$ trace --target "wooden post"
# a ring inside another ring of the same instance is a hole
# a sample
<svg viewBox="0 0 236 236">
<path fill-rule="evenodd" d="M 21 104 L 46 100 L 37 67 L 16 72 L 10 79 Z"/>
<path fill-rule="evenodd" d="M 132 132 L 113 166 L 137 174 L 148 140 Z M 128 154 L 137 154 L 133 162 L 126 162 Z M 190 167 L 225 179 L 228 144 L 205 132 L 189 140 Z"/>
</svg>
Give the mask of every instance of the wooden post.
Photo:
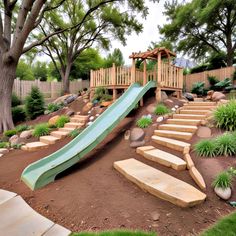
<svg viewBox="0 0 236 236">
<path fill-rule="evenodd" d="M 117 98 L 117 89 L 113 88 L 113 100 L 114 102 Z"/>
<path fill-rule="evenodd" d="M 143 62 L 143 86 L 145 86 L 147 82 L 147 67 L 146 58 Z"/>
<path fill-rule="evenodd" d="M 157 84 L 156 95 L 156 99 L 159 103 L 161 100 L 161 52 L 159 52 L 158 55 L 157 60 L 158 60 L 157 62 L 158 66 L 157 70 L 158 68 L 157 75 Z"/>
<path fill-rule="evenodd" d="M 113 93 L 113 100 L 114 102 L 117 98 L 117 94 L 116 85 L 117 84 L 116 79 L 116 68 L 115 63 L 113 63 L 112 68 L 111 77 L 112 75 L 111 81 L 112 79 Z"/>
<path fill-rule="evenodd" d="M 131 75 L 131 84 L 135 83 L 135 60 L 133 57 L 132 62 Z"/>
</svg>

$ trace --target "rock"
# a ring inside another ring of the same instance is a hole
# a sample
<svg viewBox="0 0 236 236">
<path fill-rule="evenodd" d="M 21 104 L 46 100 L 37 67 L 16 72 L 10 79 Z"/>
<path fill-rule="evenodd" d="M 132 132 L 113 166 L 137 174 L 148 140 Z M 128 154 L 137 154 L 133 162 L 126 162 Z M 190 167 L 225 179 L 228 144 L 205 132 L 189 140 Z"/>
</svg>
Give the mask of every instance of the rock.
<svg viewBox="0 0 236 236">
<path fill-rule="evenodd" d="M 177 105 L 175 105 L 175 108 L 178 109 L 180 107 Z"/>
<path fill-rule="evenodd" d="M 57 98 L 57 99 L 52 102 L 58 104 L 64 103 L 65 100 L 69 97 L 73 95 L 74 94 L 69 94 L 62 96 Z"/>
<path fill-rule="evenodd" d="M 57 121 L 60 117 L 61 116 L 58 115 L 51 117 L 48 122 L 49 125 L 55 125 Z"/>
<path fill-rule="evenodd" d="M 130 135 L 131 131 L 130 130 L 126 130 L 125 135 L 124 133 L 124 138 L 125 140 L 129 140 L 130 139 Z"/>
<path fill-rule="evenodd" d="M 159 116 L 156 120 L 156 122 L 161 122 L 165 119 L 164 118 L 163 116 Z"/>
<path fill-rule="evenodd" d="M 9 141 L 11 145 L 12 146 L 16 145 L 20 143 L 20 139 L 18 135 L 12 135 L 14 136 L 10 137 Z"/>
<path fill-rule="evenodd" d="M 214 190 L 217 196 L 218 196 L 222 199 L 227 200 L 231 197 L 231 188 L 227 188 L 225 189 L 215 187 Z"/>
<path fill-rule="evenodd" d="M 223 93 L 219 92 L 214 92 L 212 95 L 212 101 L 218 101 L 222 99 L 225 99 L 226 97 Z"/>
<path fill-rule="evenodd" d="M 91 125 L 93 122 L 91 121 L 87 123 L 87 126 Z"/>
<path fill-rule="evenodd" d="M 32 137 L 33 130 L 28 130 L 21 132 L 20 137 L 20 138 L 24 139 L 28 139 Z"/>
<path fill-rule="evenodd" d="M 146 145 L 145 144 L 145 141 L 143 140 L 141 141 L 133 141 L 130 143 L 130 147 L 135 148 L 142 146 Z"/>
<path fill-rule="evenodd" d="M 152 212 L 151 215 L 152 220 L 157 221 L 160 219 L 160 214 L 157 212 Z"/>
<path fill-rule="evenodd" d="M 161 91 L 161 101 L 163 101 L 167 99 L 168 99 L 168 97 L 165 91 Z"/>
<path fill-rule="evenodd" d="M 154 113 L 156 106 L 156 104 L 152 103 L 154 104 L 151 104 L 146 107 L 146 111 L 149 113 Z"/>
<path fill-rule="evenodd" d="M 174 112 L 176 111 L 176 108 L 175 109 L 174 107 L 170 109 Z"/>
<path fill-rule="evenodd" d="M 113 102 L 114 101 L 103 101 L 100 105 L 103 107 L 107 107 L 111 105 Z"/>
<path fill-rule="evenodd" d="M 210 138 L 212 136 L 212 132 L 210 128 L 208 127 L 204 127 L 202 126 L 198 128 L 197 132 L 197 136 L 201 138 Z"/>
<path fill-rule="evenodd" d="M 218 105 L 224 105 L 228 103 L 230 101 L 225 99 L 221 99 L 218 101 Z"/>
<path fill-rule="evenodd" d="M 88 103 L 89 101 L 89 99 L 83 99 L 84 104 L 85 103 Z"/>
<path fill-rule="evenodd" d="M 104 110 L 105 109 L 98 106 L 97 106 L 93 108 L 95 109 L 94 110 L 96 114 L 101 114 Z"/>
<path fill-rule="evenodd" d="M 130 140 L 131 142 L 136 141 L 142 141 L 144 139 L 145 135 L 145 133 L 143 129 L 136 127 L 137 128 L 133 128 L 130 133 Z"/>
<path fill-rule="evenodd" d="M 91 121 L 93 121 L 95 117 L 93 116 L 92 116 L 88 119 Z"/>
<path fill-rule="evenodd" d="M 72 95 L 71 95 L 65 98 L 64 101 L 65 106 L 66 105 L 74 101 L 78 96 L 74 94 Z"/>
<path fill-rule="evenodd" d="M 87 112 L 89 113 L 87 114 L 91 114 L 91 110 Z"/>
<path fill-rule="evenodd" d="M 184 95 L 187 100 L 190 101 L 194 101 L 194 96 L 190 93 L 185 93 Z"/>
<path fill-rule="evenodd" d="M 167 99 L 163 102 L 172 103 L 174 102 L 170 99 Z"/>
<path fill-rule="evenodd" d="M 86 113 L 93 107 L 93 103 L 89 102 L 87 104 L 86 103 L 82 109 L 82 112 L 85 113 Z"/>
<path fill-rule="evenodd" d="M 10 151 L 6 148 L 0 148 L 0 154 L 5 154 L 9 152 Z"/>
<path fill-rule="evenodd" d="M 149 114 L 147 115 L 146 116 L 146 117 L 151 119 L 153 117 L 151 116 L 153 115 Z"/>
<path fill-rule="evenodd" d="M 94 115 L 97 117 L 100 115 L 98 114 Z"/>
<path fill-rule="evenodd" d="M 4 154 L 0 154 L 0 159 L 3 155 Z"/>
<path fill-rule="evenodd" d="M 74 115 L 75 112 L 73 110 L 69 109 L 68 110 L 65 114 L 66 115 L 70 117 L 70 116 Z"/>
</svg>

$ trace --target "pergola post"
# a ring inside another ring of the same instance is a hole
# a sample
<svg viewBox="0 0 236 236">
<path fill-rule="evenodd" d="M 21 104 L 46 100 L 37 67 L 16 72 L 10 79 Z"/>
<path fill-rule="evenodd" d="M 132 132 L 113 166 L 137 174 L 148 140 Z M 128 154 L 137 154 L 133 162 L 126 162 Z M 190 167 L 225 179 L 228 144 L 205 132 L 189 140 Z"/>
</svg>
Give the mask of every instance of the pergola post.
<svg viewBox="0 0 236 236">
<path fill-rule="evenodd" d="M 146 72 L 147 68 L 146 58 L 143 62 L 143 86 L 145 86 L 147 82 L 147 70 Z"/>
<path fill-rule="evenodd" d="M 158 68 L 157 75 L 157 85 L 156 94 L 156 98 L 157 102 L 160 102 L 161 100 L 161 52 L 158 52 L 157 61 Z"/>
<path fill-rule="evenodd" d="M 117 98 L 116 82 L 116 67 L 114 62 L 112 66 L 111 77 L 112 77 L 111 80 L 112 78 L 113 93 L 113 100 L 114 102 Z"/>
<path fill-rule="evenodd" d="M 131 84 L 135 83 L 135 58 L 132 58 L 132 62 L 131 73 Z"/>
</svg>

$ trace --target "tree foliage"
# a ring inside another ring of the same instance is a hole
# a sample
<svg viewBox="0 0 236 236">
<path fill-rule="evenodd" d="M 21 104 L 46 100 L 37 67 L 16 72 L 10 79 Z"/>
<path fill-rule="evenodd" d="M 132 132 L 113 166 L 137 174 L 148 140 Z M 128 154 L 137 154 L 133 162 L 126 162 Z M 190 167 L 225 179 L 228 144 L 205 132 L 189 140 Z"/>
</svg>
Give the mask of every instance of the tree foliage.
<svg viewBox="0 0 236 236">
<path fill-rule="evenodd" d="M 103 66 L 107 68 L 112 67 L 113 63 L 117 66 L 121 66 L 124 65 L 124 60 L 123 55 L 120 49 L 119 48 L 115 48 L 113 52 L 108 54 L 107 58 L 105 58 L 104 64 L 105 65 Z"/>
</svg>

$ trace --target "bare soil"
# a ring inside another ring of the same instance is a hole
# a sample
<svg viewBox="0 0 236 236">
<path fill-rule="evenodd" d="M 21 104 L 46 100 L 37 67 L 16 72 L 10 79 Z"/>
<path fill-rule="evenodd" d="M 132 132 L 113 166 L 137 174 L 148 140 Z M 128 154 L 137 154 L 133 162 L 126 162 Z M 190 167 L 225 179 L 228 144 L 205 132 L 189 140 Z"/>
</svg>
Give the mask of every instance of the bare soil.
<svg viewBox="0 0 236 236">
<path fill-rule="evenodd" d="M 112 168 L 114 161 L 131 158 L 135 158 L 143 162 L 189 183 L 198 188 L 189 175 L 188 171 L 184 171 L 178 172 L 147 160 L 135 153 L 135 149 L 129 148 L 129 141 L 124 140 L 123 135 L 124 130 L 133 127 L 138 117 L 147 113 L 145 107 L 137 111 L 134 117 L 124 119 L 121 123 L 89 156 L 87 160 L 74 166 L 58 177 L 56 181 L 39 190 L 31 191 L 24 183 L 20 181 L 20 176 L 24 168 L 31 163 L 46 156 L 62 147 L 72 139 L 68 138 L 64 139 L 46 149 L 33 152 L 28 152 L 20 150 L 14 150 L 0 158 L 0 188 L 16 192 L 22 196 L 28 203 L 32 207 L 41 214 L 73 231 L 93 231 L 124 228 L 144 230 L 158 232 L 159 235 L 169 236 L 178 235 L 196 235 L 223 216 L 235 210 L 225 202 L 221 200 L 214 194 L 211 183 L 215 175 L 221 171 L 231 166 L 236 166 L 236 159 L 232 157 L 202 158 L 196 157 L 194 152 L 192 151 L 191 155 L 198 170 L 202 173 L 207 185 L 207 199 L 204 203 L 194 207 L 185 209 L 176 206 L 144 192 L 138 187 L 127 180 Z M 146 143 L 156 146 L 151 140 L 151 136 L 157 125 L 155 124 L 146 129 Z M 154 212 L 160 214 L 159 220 L 154 221 L 151 215 Z M 213 137 L 221 132 L 217 129 L 213 129 Z M 194 136 L 190 143 L 198 142 L 199 138 Z M 236 194 L 234 191 L 231 200 L 236 200 Z M 154 101 L 152 99 L 148 101 L 145 106 Z M 172 153 L 181 157 L 180 153 L 176 152 Z M 157 146 L 163 150 L 170 151 L 164 148 Z"/>
</svg>

